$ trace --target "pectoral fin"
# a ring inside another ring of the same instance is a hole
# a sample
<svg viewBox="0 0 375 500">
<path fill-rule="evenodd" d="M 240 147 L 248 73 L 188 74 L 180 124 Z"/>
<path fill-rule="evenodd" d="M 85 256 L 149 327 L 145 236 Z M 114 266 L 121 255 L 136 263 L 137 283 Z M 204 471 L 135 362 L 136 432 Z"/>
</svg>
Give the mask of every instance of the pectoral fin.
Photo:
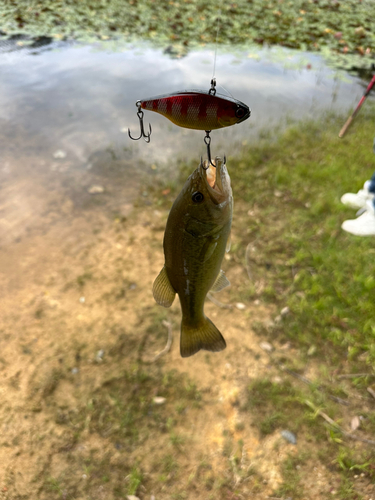
<svg viewBox="0 0 375 500">
<path fill-rule="evenodd" d="M 226 246 L 226 252 L 228 253 L 230 251 L 231 245 L 231 234 L 229 234 Z"/>
<path fill-rule="evenodd" d="M 165 266 L 164 266 L 155 280 L 153 286 L 153 295 L 156 302 L 160 305 L 166 307 L 170 307 L 174 300 L 176 293 L 171 284 L 167 274 Z"/>
<path fill-rule="evenodd" d="M 229 281 L 226 277 L 224 272 L 221 269 L 210 291 L 216 293 L 220 291 L 228 286 L 230 286 L 230 282 Z"/>
<path fill-rule="evenodd" d="M 217 246 L 217 241 L 215 241 L 209 240 L 204 246 L 201 253 L 200 257 L 202 262 L 206 262 L 213 254 Z"/>
</svg>

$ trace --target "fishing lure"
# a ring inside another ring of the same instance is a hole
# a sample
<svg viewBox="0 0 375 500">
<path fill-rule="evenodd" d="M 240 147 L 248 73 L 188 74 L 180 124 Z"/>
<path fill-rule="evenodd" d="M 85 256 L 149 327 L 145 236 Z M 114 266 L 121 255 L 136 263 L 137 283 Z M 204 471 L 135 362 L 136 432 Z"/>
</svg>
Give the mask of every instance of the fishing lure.
<svg viewBox="0 0 375 500">
<path fill-rule="evenodd" d="M 143 137 L 146 142 L 150 142 L 151 128 L 149 124 L 149 133 L 145 134 L 143 123 L 143 109 L 156 112 L 166 117 L 173 123 L 181 127 L 198 130 L 204 130 L 206 133 L 204 140 L 207 147 L 207 151 L 209 162 L 214 166 L 211 161 L 210 148 L 210 131 L 240 123 L 249 118 L 251 112 L 248 106 L 242 102 L 230 97 L 216 93 L 216 80 L 212 78 L 211 87 L 208 92 L 197 90 L 183 91 L 179 91 L 175 93 L 153 97 L 137 101 L 136 104 L 138 109 L 137 114 L 140 121 L 141 135 L 137 138 L 132 137 L 128 128 L 129 137 L 134 140 L 138 140 Z"/>
</svg>

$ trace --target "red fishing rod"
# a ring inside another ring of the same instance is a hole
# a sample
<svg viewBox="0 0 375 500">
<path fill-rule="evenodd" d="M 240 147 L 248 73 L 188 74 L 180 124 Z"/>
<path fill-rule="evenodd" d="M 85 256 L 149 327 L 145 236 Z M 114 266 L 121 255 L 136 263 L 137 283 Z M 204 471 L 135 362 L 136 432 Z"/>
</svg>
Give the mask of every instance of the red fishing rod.
<svg viewBox="0 0 375 500">
<path fill-rule="evenodd" d="M 339 138 L 343 137 L 350 124 L 358 112 L 367 97 L 375 83 L 375 75 L 374 75 L 366 90 L 364 94 L 360 100 L 356 108 L 352 114 L 348 119 L 342 128 L 339 133 Z M 374 66 L 373 64 L 373 69 L 375 69 Z"/>
</svg>

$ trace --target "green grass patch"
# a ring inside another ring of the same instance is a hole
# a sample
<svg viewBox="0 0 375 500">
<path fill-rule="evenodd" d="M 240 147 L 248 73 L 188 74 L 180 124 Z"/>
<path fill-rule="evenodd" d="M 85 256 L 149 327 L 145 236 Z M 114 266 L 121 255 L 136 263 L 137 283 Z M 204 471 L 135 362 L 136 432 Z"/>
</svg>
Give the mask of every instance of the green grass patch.
<svg viewBox="0 0 375 500">
<path fill-rule="evenodd" d="M 352 129 L 343 140 L 337 138 L 343 119 L 327 115 L 323 121 L 302 123 L 290 128 L 273 141 L 263 141 L 244 152 L 240 158 L 232 159 L 228 162 L 236 203 L 233 225 L 236 257 L 248 265 L 253 280 L 240 285 L 238 292 L 243 301 L 257 299 L 290 307 L 291 313 L 276 324 L 271 334 L 294 340 L 307 349 L 312 345 L 316 345 L 320 354 L 329 349 L 329 356 L 354 362 L 359 358 L 373 367 L 375 359 L 375 258 L 374 239 L 354 236 L 343 231 L 340 226 L 345 219 L 355 218 L 355 211 L 340 204 L 340 196 L 346 192 L 357 192 L 375 171 L 375 157 L 372 151 L 373 133 L 373 107 L 369 106 L 357 119 Z"/>
</svg>

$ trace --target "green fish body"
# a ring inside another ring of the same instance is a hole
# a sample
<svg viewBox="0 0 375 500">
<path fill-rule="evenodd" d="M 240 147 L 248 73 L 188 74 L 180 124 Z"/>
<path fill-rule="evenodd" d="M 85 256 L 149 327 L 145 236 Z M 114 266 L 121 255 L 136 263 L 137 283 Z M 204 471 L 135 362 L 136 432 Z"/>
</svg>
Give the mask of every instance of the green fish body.
<svg viewBox="0 0 375 500">
<path fill-rule="evenodd" d="M 204 302 L 208 291 L 218 292 L 230 284 L 221 269 L 221 265 L 226 249 L 228 252 L 233 208 L 233 200 L 230 180 L 226 166 L 219 157 L 215 159 L 216 169 L 211 166 L 206 167 L 201 163 L 189 178 L 172 206 L 167 222 L 164 238 L 165 265 L 154 282 L 153 293 L 156 302 L 165 307 L 170 307 L 177 292 L 179 296 L 182 312 L 180 353 L 182 357 L 188 357 L 203 349 L 210 351 L 221 351 L 226 347 L 226 343 L 218 328 L 204 315 Z"/>
</svg>

